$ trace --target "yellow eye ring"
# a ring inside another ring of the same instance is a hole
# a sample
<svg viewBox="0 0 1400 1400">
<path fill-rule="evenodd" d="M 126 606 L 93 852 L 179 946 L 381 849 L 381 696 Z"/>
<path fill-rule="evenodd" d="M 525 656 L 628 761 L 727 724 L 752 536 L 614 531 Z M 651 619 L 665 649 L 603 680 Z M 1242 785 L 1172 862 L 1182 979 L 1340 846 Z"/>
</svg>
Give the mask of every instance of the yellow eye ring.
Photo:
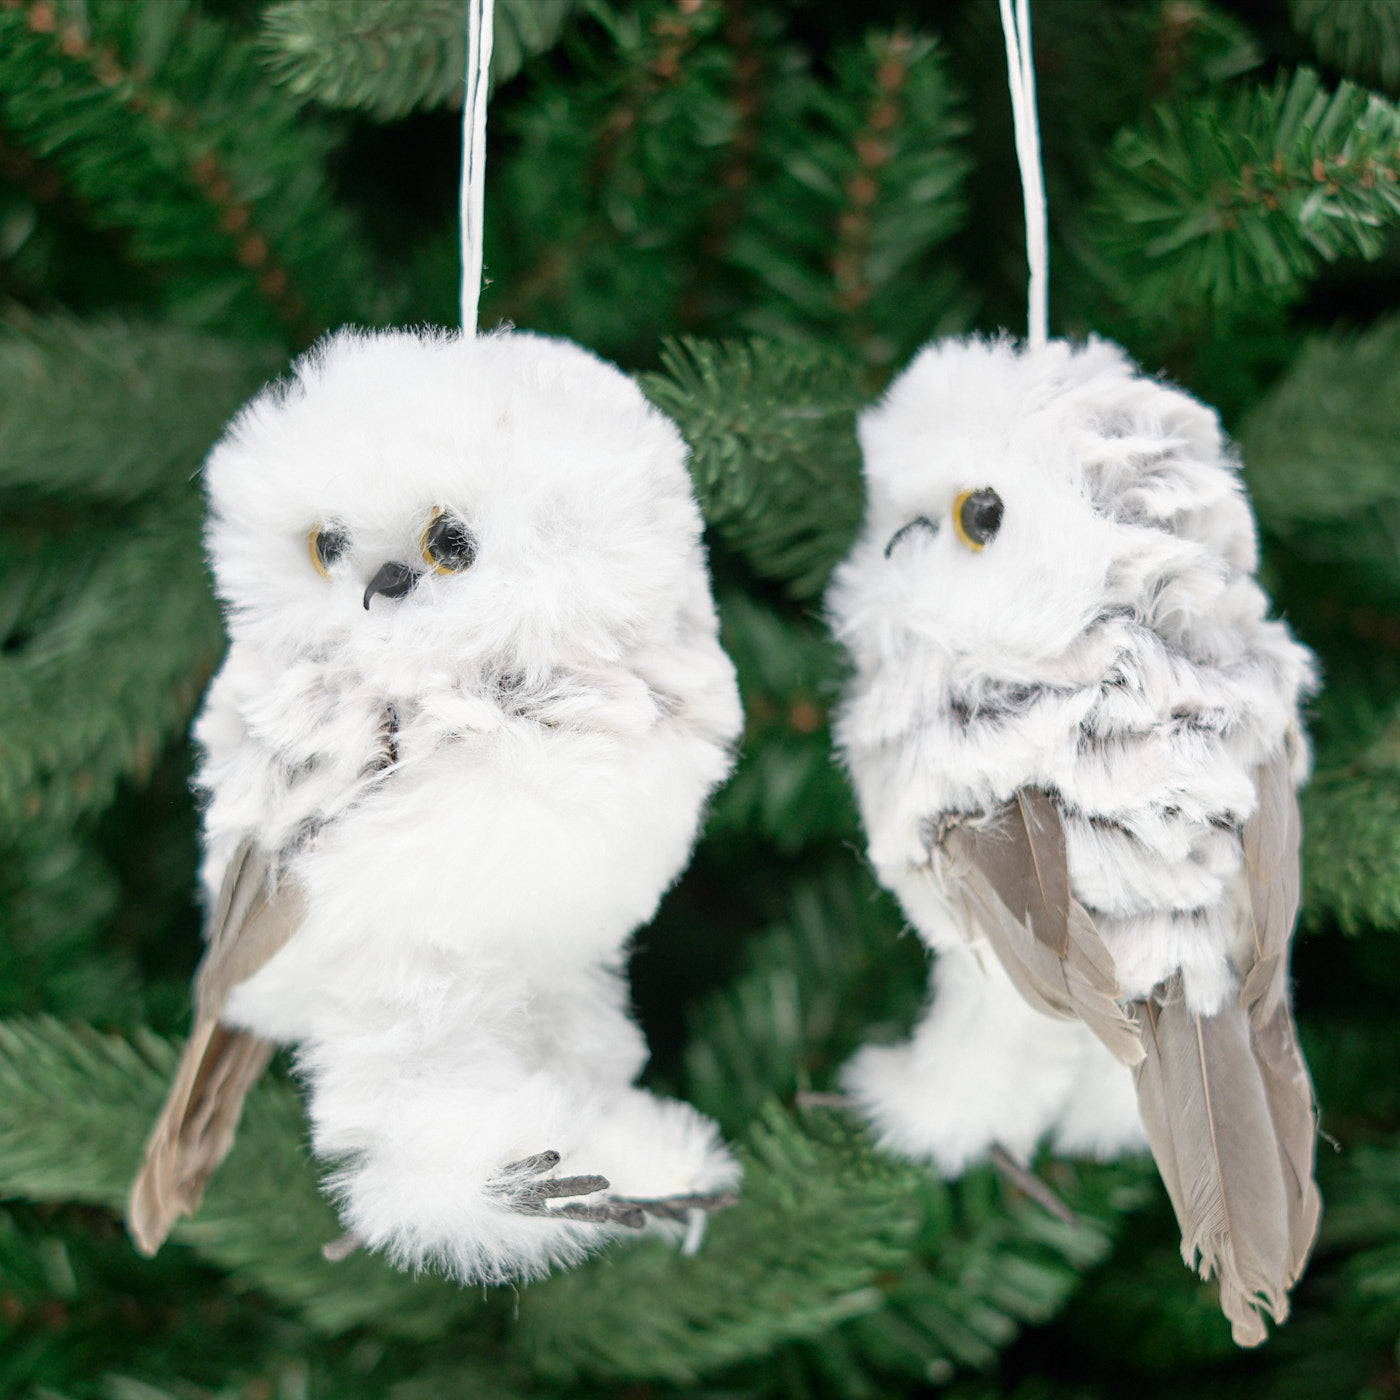
<svg viewBox="0 0 1400 1400">
<path fill-rule="evenodd" d="M 424 561 L 436 574 L 443 575 L 450 574 L 452 570 L 444 567 L 434 558 L 429 548 L 429 535 L 433 524 L 444 515 L 444 507 L 434 507 L 427 526 L 420 538 L 420 553 Z"/>
<path fill-rule="evenodd" d="M 955 499 L 952 515 L 955 533 L 973 552 L 981 552 L 999 530 L 1004 511 L 1002 500 L 992 488 L 979 488 L 961 492 Z"/>
<path fill-rule="evenodd" d="M 309 552 L 313 565 L 322 578 L 329 580 L 330 576 L 328 566 L 336 561 L 344 551 L 348 542 L 344 529 L 319 525 L 312 529 L 308 538 Z"/>
<path fill-rule="evenodd" d="M 437 575 L 457 574 L 471 567 L 475 560 L 477 552 L 476 541 L 464 522 L 441 507 L 435 507 L 420 540 L 420 554 Z"/>
</svg>

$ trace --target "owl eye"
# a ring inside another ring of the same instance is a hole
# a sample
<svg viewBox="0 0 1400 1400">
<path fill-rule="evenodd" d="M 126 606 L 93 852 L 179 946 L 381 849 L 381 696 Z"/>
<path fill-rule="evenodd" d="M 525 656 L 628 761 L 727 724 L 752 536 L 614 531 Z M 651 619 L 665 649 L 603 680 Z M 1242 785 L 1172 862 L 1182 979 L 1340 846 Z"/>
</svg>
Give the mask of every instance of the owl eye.
<svg viewBox="0 0 1400 1400">
<path fill-rule="evenodd" d="M 453 515 L 437 508 L 428 527 L 423 534 L 420 547 L 423 558 L 440 574 L 449 574 L 465 570 L 474 563 L 478 551 L 475 539 L 464 523 Z"/>
<path fill-rule="evenodd" d="M 997 533 L 1002 522 L 1004 507 L 1000 496 L 989 487 L 977 490 L 962 492 L 956 499 L 953 512 L 954 525 L 959 538 L 973 550 L 980 552 Z"/>
<path fill-rule="evenodd" d="M 329 578 L 329 567 L 342 556 L 349 543 L 346 532 L 334 526 L 317 526 L 310 532 L 309 543 L 311 559 L 318 573 L 324 578 Z"/>
<path fill-rule="evenodd" d="M 920 516 L 906 523 L 891 537 L 884 550 L 884 557 L 888 560 L 899 542 L 916 529 L 927 529 L 932 536 L 937 534 L 939 527 L 938 523 L 924 516 Z"/>
</svg>

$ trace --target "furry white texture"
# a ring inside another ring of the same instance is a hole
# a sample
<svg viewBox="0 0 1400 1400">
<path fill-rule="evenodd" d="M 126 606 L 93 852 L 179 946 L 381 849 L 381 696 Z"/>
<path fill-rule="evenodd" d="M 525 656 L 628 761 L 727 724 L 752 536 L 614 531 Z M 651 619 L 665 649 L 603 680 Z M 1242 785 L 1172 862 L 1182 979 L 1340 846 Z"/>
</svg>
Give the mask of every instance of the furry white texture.
<svg viewBox="0 0 1400 1400">
<path fill-rule="evenodd" d="M 1310 654 L 1275 620 L 1255 579 L 1254 522 L 1215 412 L 1183 392 L 1141 374 L 1117 346 L 1098 340 L 1025 349 L 1006 339 L 933 342 L 859 423 L 869 496 L 863 533 L 829 589 L 828 612 L 856 667 L 835 737 L 857 793 L 874 866 L 937 957 L 932 1005 L 909 1046 L 862 1051 L 846 1070 L 846 1086 L 891 1145 L 956 1174 L 998 1142 L 1024 1157 L 1048 1134 L 1061 1149 L 1108 1157 L 1144 1144 L 1129 1072 L 1080 1023 L 1057 1022 L 1025 1007 L 975 931 L 962 927 L 930 866 L 929 830 L 938 817 L 991 812 L 1027 785 L 1053 792 L 1066 830 L 1072 893 L 1091 912 L 1113 956 L 1124 998 L 1140 997 L 1180 970 L 1190 1011 L 1211 1015 L 1236 991 L 1252 950 L 1240 829 L 1255 808 L 1254 769 L 1287 751 L 1295 784 L 1308 769 L 1298 707 L 1314 681 Z M 959 493 L 991 487 L 1005 504 L 1000 529 L 980 553 L 958 538 L 951 516 Z"/>
<path fill-rule="evenodd" d="M 209 550 L 232 644 L 195 727 L 205 795 L 203 884 L 212 901 L 235 848 L 249 839 L 274 855 L 279 879 L 299 892 L 305 918 L 287 945 L 229 996 L 225 1022 L 298 1049 L 317 1154 L 332 1161 L 345 1227 L 404 1266 L 438 1264 L 463 1281 L 535 1276 L 603 1242 L 616 1227 L 513 1209 L 511 1164 L 551 1149 L 563 1154 L 556 1175 L 604 1174 L 615 1196 L 651 1198 L 728 1190 L 740 1174 L 712 1124 L 690 1108 L 632 1087 L 647 1052 L 626 1008 L 625 946 L 687 861 L 706 797 L 727 773 L 742 718 L 733 669 L 721 648 L 681 436 L 621 372 L 571 343 L 512 332 L 484 336 L 338 332 L 240 412 L 208 460 Z M 421 556 L 423 534 L 438 509 L 455 514 L 476 540 L 476 561 L 462 573 L 438 575 Z M 391 560 L 418 574 L 404 596 L 363 599 L 368 581 Z M 341 531 L 347 545 L 320 577 L 308 541 L 315 527 Z"/>
</svg>

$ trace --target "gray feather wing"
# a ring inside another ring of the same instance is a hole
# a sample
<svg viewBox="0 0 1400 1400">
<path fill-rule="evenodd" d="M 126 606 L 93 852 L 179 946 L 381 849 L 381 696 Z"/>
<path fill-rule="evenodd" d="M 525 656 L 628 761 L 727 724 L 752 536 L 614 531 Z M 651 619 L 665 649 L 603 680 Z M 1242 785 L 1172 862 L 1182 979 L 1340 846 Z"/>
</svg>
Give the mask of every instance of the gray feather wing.
<svg viewBox="0 0 1400 1400">
<path fill-rule="evenodd" d="M 1254 962 L 1244 984 L 1243 999 L 1257 1028 L 1270 1021 L 1287 996 L 1289 951 L 1300 899 L 1301 820 L 1286 753 L 1282 752 L 1270 763 L 1257 768 L 1255 778 L 1257 799 L 1254 813 L 1244 827 L 1243 837 L 1255 949 Z"/>
<path fill-rule="evenodd" d="M 132 1237 L 141 1253 L 154 1255 L 180 1217 L 195 1212 L 208 1179 L 231 1148 L 246 1093 L 268 1065 L 274 1047 L 253 1035 L 224 1026 L 219 1019 L 230 990 L 253 974 L 283 946 L 300 921 L 299 902 L 285 885 L 276 885 L 269 856 L 246 841 L 232 858 L 210 917 L 207 951 L 196 976 L 196 1021 L 178 1064 L 169 1094 L 148 1140 L 143 1163 L 130 1191 L 126 1219 Z"/>
<path fill-rule="evenodd" d="M 986 824 L 956 826 L 944 839 L 944 847 L 954 859 L 952 874 L 973 924 L 985 937 L 1021 995 L 1035 1008 L 1058 1018 L 1082 1020 L 1124 1064 L 1136 1064 L 1143 1056 L 1137 1027 L 1118 1004 L 1119 988 L 1112 958 L 1089 914 L 1070 895 L 1065 837 L 1058 813 L 1047 793 L 1025 788 Z"/>
<path fill-rule="evenodd" d="M 1261 1028 L 1251 1024 L 1252 1046 L 1262 1079 L 1279 1151 L 1288 1208 L 1290 1254 L 1288 1267 L 1292 1280 L 1300 1276 L 1317 1236 L 1322 1204 L 1314 1173 L 1317 1135 L 1317 1114 L 1311 1078 L 1304 1060 L 1290 1007 L 1284 1002 Z"/>
<path fill-rule="evenodd" d="M 219 1017 L 230 990 L 257 972 L 287 941 L 302 918 L 299 901 L 286 883 L 278 881 L 269 853 L 250 841 L 243 841 L 232 858 L 210 918 L 206 951 L 195 977 L 195 998 L 198 1017 Z"/>
<path fill-rule="evenodd" d="M 1212 1018 L 1188 1012 L 1178 976 L 1164 986 L 1160 995 L 1133 1007 L 1148 1054 L 1135 1072 L 1140 1108 L 1150 1144 L 1181 1226 L 1183 1258 L 1204 1277 L 1219 1277 L 1222 1305 L 1238 1345 L 1254 1347 L 1266 1339 L 1263 1311 L 1281 1322 L 1288 1314 L 1288 1291 L 1299 1272 L 1291 1230 L 1290 1189 L 1282 1156 L 1270 1149 L 1276 1133 L 1266 1086 L 1256 1056 L 1248 1013 L 1234 1001 Z"/>
<path fill-rule="evenodd" d="M 1066 845 L 1062 823 L 1051 799 L 1040 789 L 1021 789 L 987 827 L 961 828 L 959 834 L 965 850 L 1018 923 L 1027 924 L 1037 940 L 1059 957 L 1065 957 L 1070 941 L 1069 924 L 1070 893 Z"/>
<path fill-rule="evenodd" d="M 1249 911 L 1254 937 L 1254 962 L 1244 981 L 1241 1000 L 1249 1015 L 1254 1053 L 1261 1074 L 1277 1140 L 1287 1189 L 1293 1275 L 1300 1273 L 1314 1242 L 1321 1213 L 1320 1195 L 1313 1178 L 1317 1135 L 1315 1097 L 1289 1004 L 1288 983 L 1290 945 L 1299 906 L 1301 822 L 1286 751 L 1256 771 L 1257 804 L 1243 834 L 1249 889 Z"/>
</svg>

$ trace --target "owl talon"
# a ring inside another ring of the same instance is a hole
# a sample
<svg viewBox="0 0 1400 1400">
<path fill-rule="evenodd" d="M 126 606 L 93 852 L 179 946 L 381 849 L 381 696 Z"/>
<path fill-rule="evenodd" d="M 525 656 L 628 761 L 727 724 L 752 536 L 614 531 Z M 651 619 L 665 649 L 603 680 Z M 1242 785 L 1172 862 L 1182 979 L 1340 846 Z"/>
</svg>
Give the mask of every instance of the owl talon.
<svg viewBox="0 0 1400 1400">
<path fill-rule="evenodd" d="M 613 1219 L 612 1213 L 608 1204 L 592 1204 L 584 1202 L 573 1202 L 543 1213 L 561 1215 L 571 1219 L 601 1224 L 607 1223 Z"/>
<path fill-rule="evenodd" d="M 644 1217 L 650 1215 L 657 1219 L 688 1222 L 693 1212 L 699 1211 L 707 1215 L 736 1204 L 738 1197 L 736 1193 L 728 1193 L 682 1195 L 653 1199 L 634 1199 L 614 1198 L 610 1203 L 617 1212 L 615 1218 L 622 1223 L 632 1225 L 632 1220 L 624 1217 L 635 1215 Z M 633 1228 L 639 1228 L 641 1221 Z"/>
<path fill-rule="evenodd" d="M 507 1165 L 503 1171 L 515 1179 L 494 1182 L 487 1188 L 494 1194 L 504 1199 L 511 1209 L 526 1215 L 561 1214 L 580 1219 L 607 1219 L 607 1214 L 597 1215 L 581 1213 L 597 1211 L 602 1207 L 581 1204 L 552 1209 L 545 1203 L 556 1198 L 587 1196 L 608 1189 L 610 1184 L 607 1178 L 597 1174 L 588 1174 L 559 1178 L 544 1178 L 543 1174 L 559 1165 L 561 1157 L 557 1151 L 547 1150 Z M 521 1173 L 538 1178 L 532 1181 L 519 1181 Z"/>
<path fill-rule="evenodd" d="M 607 1189 L 611 1185 L 607 1178 L 596 1174 L 543 1180 L 524 1189 L 533 1200 L 541 1201 L 563 1197 L 589 1195 Z"/>
<path fill-rule="evenodd" d="M 536 1175 L 556 1167 L 561 1159 L 559 1152 L 552 1150 L 547 1150 L 509 1164 L 503 1170 L 511 1174 L 522 1173 Z"/>
</svg>

